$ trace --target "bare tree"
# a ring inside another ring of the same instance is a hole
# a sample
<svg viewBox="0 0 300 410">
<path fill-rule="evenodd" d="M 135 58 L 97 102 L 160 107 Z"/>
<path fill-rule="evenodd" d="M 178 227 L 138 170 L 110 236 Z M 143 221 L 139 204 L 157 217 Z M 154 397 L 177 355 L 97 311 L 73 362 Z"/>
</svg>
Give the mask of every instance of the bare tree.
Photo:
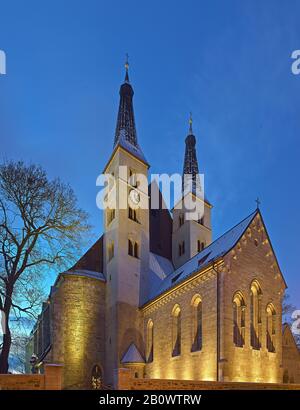
<svg viewBox="0 0 300 410">
<path fill-rule="evenodd" d="M 291 315 L 296 308 L 294 305 L 289 302 L 290 297 L 288 293 L 285 292 L 283 299 L 282 306 L 282 316 L 284 320 L 290 324 L 291 316 Z"/>
<path fill-rule="evenodd" d="M 57 265 L 61 268 L 69 266 L 77 255 L 83 239 L 90 227 L 87 223 L 87 214 L 78 207 L 76 198 L 72 189 L 58 179 L 50 181 L 41 167 L 33 165 L 28 166 L 21 162 L 10 162 L 0 165 L 0 309 L 5 312 L 6 324 L 6 332 L 3 337 L 0 355 L 0 373 L 8 373 L 8 360 L 12 344 L 11 323 L 10 318 L 27 315 L 35 317 L 38 311 L 43 294 L 41 283 L 42 274 L 51 265 Z"/>
</svg>

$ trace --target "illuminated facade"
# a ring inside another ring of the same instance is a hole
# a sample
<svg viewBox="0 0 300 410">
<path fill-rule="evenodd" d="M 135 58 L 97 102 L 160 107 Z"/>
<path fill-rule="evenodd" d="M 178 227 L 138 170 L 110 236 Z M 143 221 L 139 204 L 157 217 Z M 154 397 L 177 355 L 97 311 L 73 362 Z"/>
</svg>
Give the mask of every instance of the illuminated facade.
<svg viewBox="0 0 300 410">
<path fill-rule="evenodd" d="M 105 210 L 104 215 L 104 234 L 70 270 L 59 275 L 33 333 L 33 349 L 41 362 L 64 363 L 64 387 L 69 388 L 98 388 L 117 385 L 118 368 L 129 367 L 138 378 L 221 381 L 283 382 L 281 305 L 286 286 L 261 215 L 258 209 L 218 239 L 212 242 L 211 215 L 212 205 L 204 198 L 204 216 L 188 221 L 183 208 L 175 208 L 172 214 L 166 209 L 118 208 Z M 117 187 L 124 182 L 119 174 L 119 166 L 126 166 L 131 180 L 126 189 L 129 196 L 133 190 L 140 200 L 149 201 L 149 191 L 141 189 L 134 176 L 138 174 L 148 178 L 149 165 L 138 143 L 132 102 L 133 90 L 129 81 L 127 64 L 125 81 L 120 88 L 120 104 L 112 154 L 105 168 L 105 172 L 115 176 Z M 184 173 L 189 174 L 197 186 L 198 163 L 196 153 L 196 141 L 190 121 L 190 129 L 185 141 Z M 196 196 L 193 189 L 188 195 Z"/>
</svg>

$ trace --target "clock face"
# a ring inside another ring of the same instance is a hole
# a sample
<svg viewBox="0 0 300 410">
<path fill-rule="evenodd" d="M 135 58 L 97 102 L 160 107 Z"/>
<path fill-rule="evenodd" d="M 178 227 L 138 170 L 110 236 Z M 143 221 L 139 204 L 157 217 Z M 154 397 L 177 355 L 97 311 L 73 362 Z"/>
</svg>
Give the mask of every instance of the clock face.
<svg viewBox="0 0 300 410">
<path fill-rule="evenodd" d="M 140 195 L 137 190 L 133 190 L 135 189 L 131 190 L 129 195 L 130 199 L 134 205 L 138 205 L 140 202 Z"/>
</svg>

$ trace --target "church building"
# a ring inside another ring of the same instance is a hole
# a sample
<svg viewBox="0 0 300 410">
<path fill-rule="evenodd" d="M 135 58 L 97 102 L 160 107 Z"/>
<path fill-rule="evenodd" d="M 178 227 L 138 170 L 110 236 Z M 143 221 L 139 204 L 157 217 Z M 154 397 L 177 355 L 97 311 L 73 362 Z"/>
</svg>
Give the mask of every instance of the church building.
<svg viewBox="0 0 300 410">
<path fill-rule="evenodd" d="M 187 219 L 185 208 L 176 206 L 171 212 L 162 206 L 158 209 L 138 206 L 140 201 L 151 203 L 151 185 L 145 189 L 135 176 L 141 175 L 148 179 L 149 163 L 138 141 L 133 108 L 133 88 L 129 80 L 127 63 L 125 80 L 120 89 L 120 101 L 112 152 L 103 171 L 114 176 L 117 189 L 125 181 L 119 174 L 120 167 L 127 166 L 129 183 L 125 180 L 129 206 L 122 208 L 117 205 L 115 209 L 106 208 L 104 212 L 104 233 L 71 269 L 59 274 L 34 328 L 28 348 L 28 354 L 36 353 L 40 367 L 45 363 L 61 363 L 64 367 L 64 387 L 68 389 L 113 388 L 118 385 L 119 368 L 130 368 L 135 378 L 274 383 L 282 383 L 289 371 L 283 367 L 282 303 L 286 285 L 259 208 L 252 212 L 220 237 L 213 241 L 211 220 L 212 204 L 204 197 L 198 199 L 196 190 L 192 189 L 188 194 L 201 203 L 204 211 L 200 218 Z M 199 171 L 196 150 L 196 140 L 191 123 L 185 142 L 183 173 L 191 176 L 193 188 L 198 182 Z M 300 354 L 287 335 L 285 339 L 291 348 L 288 359 L 294 366 L 293 381 L 300 384 Z M 161 205 L 164 199 L 158 191 Z"/>
</svg>

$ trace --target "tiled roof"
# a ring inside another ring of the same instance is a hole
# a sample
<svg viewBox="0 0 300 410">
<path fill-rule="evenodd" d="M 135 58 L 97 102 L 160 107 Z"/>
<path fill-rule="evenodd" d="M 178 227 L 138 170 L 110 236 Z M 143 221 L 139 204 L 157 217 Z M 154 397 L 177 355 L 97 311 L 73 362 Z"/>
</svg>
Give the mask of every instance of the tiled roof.
<svg viewBox="0 0 300 410">
<path fill-rule="evenodd" d="M 98 272 L 103 272 L 103 239 L 104 235 L 102 235 L 86 252 L 76 263 L 70 270 L 86 270 Z"/>
<path fill-rule="evenodd" d="M 168 290 L 185 280 L 194 273 L 203 269 L 214 261 L 223 256 L 227 253 L 234 247 L 256 215 L 258 211 L 255 211 L 234 227 L 220 237 L 202 251 L 196 255 L 165 278 L 160 284 L 150 295 L 148 302 Z"/>
</svg>

